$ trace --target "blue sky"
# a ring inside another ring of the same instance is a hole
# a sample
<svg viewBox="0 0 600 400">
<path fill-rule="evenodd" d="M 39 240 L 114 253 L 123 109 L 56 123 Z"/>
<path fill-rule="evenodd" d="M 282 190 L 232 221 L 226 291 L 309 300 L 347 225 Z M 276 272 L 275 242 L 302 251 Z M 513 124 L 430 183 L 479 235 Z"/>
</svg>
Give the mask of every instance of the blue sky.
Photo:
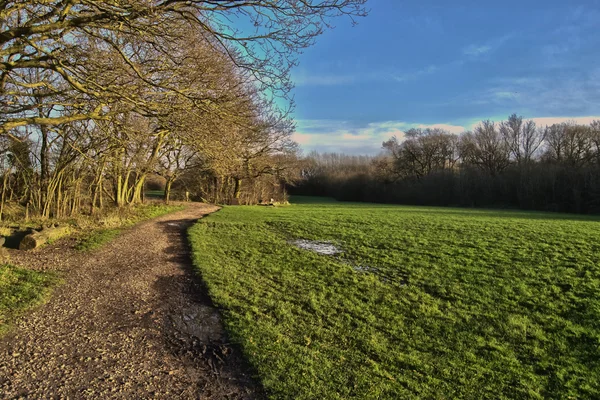
<svg viewBox="0 0 600 400">
<path fill-rule="evenodd" d="M 411 127 L 439 126 L 458 133 L 485 119 L 500 120 L 515 112 L 544 124 L 570 119 L 588 122 L 596 116 L 600 120 L 600 0 L 578 1 L 431 1 L 371 0 L 368 5 L 371 10 L 369 17 L 360 19 L 357 27 L 344 18 L 335 21 L 336 28 L 319 37 L 316 45 L 306 50 L 299 58 L 300 64 L 294 71 L 297 130 L 294 137 L 306 152 L 313 149 L 357 154 L 378 153 L 382 141 Z"/>
</svg>

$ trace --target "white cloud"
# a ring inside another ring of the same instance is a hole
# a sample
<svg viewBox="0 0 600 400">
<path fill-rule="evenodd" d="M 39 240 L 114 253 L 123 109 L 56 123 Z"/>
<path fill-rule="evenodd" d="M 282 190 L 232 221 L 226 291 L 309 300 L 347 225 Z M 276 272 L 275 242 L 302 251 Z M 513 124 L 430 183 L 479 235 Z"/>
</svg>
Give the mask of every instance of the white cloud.
<svg viewBox="0 0 600 400">
<path fill-rule="evenodd" d="M 442 129 L 455 134 L 459 134 L 465 131 L 465 126 L 446 124 L 419 124 L 414 126 L 416 128 L 423 128 L 421 129 L 429 128 L 433 128 Z"/>
<path fill-rule="evenodd" d="M 587 125 L 596 120 L 600 120 L 600 116 L 578 116 L 567 117 L 569 116 L 561 117 L 534 117 L 528 118 L 527 116 L 523 116 L 525 120 L 531 120 L 535 122 L 537 126 L 542 127 L 565 122 L 572 121 L 579 124 Z M 472 130 L 484 120 L 488 119 L 496 123 L 500 123 L 501 121 L 505 121 L 508 117 L 508 115 L 501 117 L 485 117 L 472 119 L 464 124 L 468 130 Z"/>
<path fill-rule="evenodd" d="M 467 46 L 462 49 L 462 53 L 467 56 L 474 58 L 496 51 L 500 47 L 506 42 L 515 36 L 515 33 L 510 33 L 503 36 L 497 37 L 483 43 L 479 43 L 471 44 Z"/>
<path fill-rule="evenodd" d="M 546 117 L 530 118 L 539 126 L 548 126 L 565 122 L 569 121 L 573 121 L 578 124 L 587 125 L 596 120 L 600 120 L 600 116 L 585 116 L 583 117 Z"/>
<path fill-rule="evenodd" d="M 484 54 L 488 52 L 492 49 L 492 47 L 488 45 L 470 45 L 463 49 L 463 54 L 471 56 L 476 56 Z"/>
<path fill-rule="evenodd" d="M 357 80 L 357 76 L 352 74 L 320 74 L 310 73 L 304 70 L 298 70 L 292 76 L 293 80 L 297 87 L 306 86 L 331 86 L 342 85 L 352 83 Z"/>
<path fill-rule="evenodd" d="M 429 75 L 435 73 L 440 67 L 433 65 L 427 67 L 416 71 L 408 72 L 397 74 L 392 74 L 391 76 L 395 81 L 400 82 L 405 82 L 415 80 L 420 77 L 425 75 Z"/>
<path fill-rule="evenodd" d="M 467 109 L 472 108 L 493 110 L 493 116 L 503 115 L 507 116 L 515 112 L 527 116 L 546 115 L 571 115 L 576 116 L 595 115 L 600 109 L 600 68 L 596 67 L 586 71 L 574 73 L 561 72 L 559 76 L 550 77 L 544 76 L 527 77 L 520 76 L 495 78 L 481 83 L 481 86 L 443 101 L 428 103 L 430 107 L 452 106 Z"/>
<path fill-rule="evenodd" d="M 518 92 L 504 91 L 499 90 L 501 91 L 496 91 L 491 94 L 498 99 L 515 99 L 520 96 Z"/>
<path fill-rule="evenodd" d="M 493 118 L 485 117 L 473 119 L 461 125 L 443 123 L 437 124 L 410 123 L 399 121 L 387 121 L 370 123 L 360 126 L 353 126 L 349 121 L 323 120 L 298 120 L 298 130 L 293 134 L 293 139 L 300 144 L 303 149 L 308 152 L 314 150 L 321 152 L 331 152 L 351 154 L 376 154 L 380 152 L 382 143 L 395 136 L 401 141 L 404 137 L 404 131 L 413 128 L 434 128 L 443 129 L 455 134 L 460 134 L 467 130 L 471 130 L 485 119 L 491 119 L 496 122 L 504 121 L 508 116 L 501 118 Z M 580 124 L 588 124 L 595 120 L 600 120 L 600 116 L 585 116 L 581 117 L 537 117 L 531 118 L 539 127 L 569 121 L 573 121 Z"/>
<path fill-rule="evenodd" d="M 404 132 L 411 128 L 439 128 L 458 134 L 466 129 L 462 126 L 447 124 L 433 124 L 411 123 L 399 121 L 387 121 L 372 123 L 356 127 L 345 121 L 321 120 L 299 120 L 298 128 L 292 137 L 307 151 L 315 150 L 323 152 L 341 152 L 351 154 L 376 154 L 380 152 L 382 143 L 395 136 L 399 139 L 404 138 Z"/>
</svg>

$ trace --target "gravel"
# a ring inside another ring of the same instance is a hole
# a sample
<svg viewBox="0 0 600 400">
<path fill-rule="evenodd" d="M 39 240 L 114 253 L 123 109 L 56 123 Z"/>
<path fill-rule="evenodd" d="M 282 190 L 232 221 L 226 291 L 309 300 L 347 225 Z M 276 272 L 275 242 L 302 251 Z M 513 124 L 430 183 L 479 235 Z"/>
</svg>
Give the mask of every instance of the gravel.
<svg viewBox="0 0 600 400">
<path fill-rule="evenodd" d="M 219 209 L 215 206 L 194 204 L 181 211 L 142 223 L 128 230 L 113 241 L 97 251 L 85 253 L 74 251 L 72 238 L 28 253 L 11 250 L 12 263 L 32 269 L 58 271 L 65 280 L 47 303 L 18 320 L 12 330 L 0 340 L 0 398 L 91 399 L 136 399 L 159 398 L 188 399 L 252 399 L 265 397 L 236 347 L 228 342 L 218 311 L 212 304 L 201 281 L 193 272 L 186 237 L 186 229 L 202 216 Z"/>
</svg>

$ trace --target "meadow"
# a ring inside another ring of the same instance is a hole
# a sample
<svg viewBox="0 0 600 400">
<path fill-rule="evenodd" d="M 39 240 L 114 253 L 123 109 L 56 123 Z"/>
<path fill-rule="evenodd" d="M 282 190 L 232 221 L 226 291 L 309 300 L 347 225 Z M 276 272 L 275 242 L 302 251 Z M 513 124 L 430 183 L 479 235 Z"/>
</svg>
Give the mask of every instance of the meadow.
<svg viewBox="0 0 600 400">
<path fill-rule="evenodd" d="M 199 221 L 190 231 L 194 262 L 215 304 L 220 308 L 231 340 L 238 344 L 271 399 L 479 399 L 600 398 L 600 218 L 531 212 L 397 206 L 335 202 L 305 198 L 283 207 L 228 207 Z M 293 242 L 300 239 L 336 246 L 341 252 L 329 256 L 298 247 Z"/>
</svg>

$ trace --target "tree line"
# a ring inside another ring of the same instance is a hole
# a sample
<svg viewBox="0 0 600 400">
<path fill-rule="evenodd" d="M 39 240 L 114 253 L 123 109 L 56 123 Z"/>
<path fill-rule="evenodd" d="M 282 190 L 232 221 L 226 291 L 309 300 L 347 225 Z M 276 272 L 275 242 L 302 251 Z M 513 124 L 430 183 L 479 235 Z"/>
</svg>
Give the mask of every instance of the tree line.
<svg viewBox="0 0 600 400">
<path fill-rule="evenodd" d="M 409 129 L 401 139 L 394 137 L 382 144 L 382 154 L 371 157 L 361 157 L 339 154 L 310 154 L 307 158 L 307 166 L 302 170 L 303 180 L 293 191 L 300 194 L 325 195 L 345 200 L 430 205 L 480 207 L 500 207 L 580 213 L 600 213 L 600 120 L 587 125 L 568 122 L 538 127 L 535 122 L 514 114 L 502 122 L 483 121 L 471 131 L 456 135 L 441 129 Z"/>
<path fill-rule="evenodd" d="M 364 0 L 248 1 L 145 0 L 109 1 L 65 0 L 0 1 L 0 178 L 1 182 L 0 219 L 6 203 L 19 204 L 27 216 L 62 217 L 83 212 L 94 213 L 105 207 L 133 205 L 143 201 L 145 180 L 155 173 L 165 178 L 167 201 L 172 187 L 180 182 L 186 189 L 209 201 L 257 202 L 268 195 L 290 177 L 298 147 L 291 139 L 294 126 L 290 117 L 292 85 L 289 74 L 301 49 L 311 45 L 335 17 L 346 16 L 352 19 L 365 15 Z"/>
</svg>

